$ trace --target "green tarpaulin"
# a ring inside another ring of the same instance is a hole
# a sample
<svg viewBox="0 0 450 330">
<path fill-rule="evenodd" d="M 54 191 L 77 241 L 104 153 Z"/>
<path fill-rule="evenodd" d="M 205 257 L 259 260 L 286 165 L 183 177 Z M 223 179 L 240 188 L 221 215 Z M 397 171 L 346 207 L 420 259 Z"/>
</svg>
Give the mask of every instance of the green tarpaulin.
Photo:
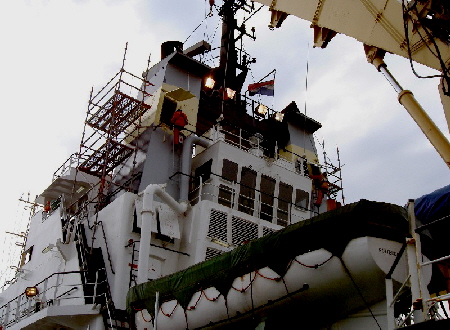
<svg viewBox="0 0 450 330">
<path fill-rule="evenodd" d="M 407 214 L 404 208 L 390 204 L 362 200 L 357 202 L 289 226 L 284 229 L 238 247 L 234 250 L 165 277 L 138 285 L 129 289 L 127 297 L 127 310 L 130 314 L 136 309 L 146 308 L 150 313 L 154 314 L 155 295 L 158 291 L 160 295 L 160 302 L 176 299 L 185 310 L 193 295 L 197 291 L 211 287 L 215 287 L 222 295 L 226 296 L 235 278 L 267 266 L 283 277 L 289 264 L 297 255 L 323 248 L 340 257 L 349 241 L 355 238 L 369 236 L 403 242 L 408 232 Z"/>
</svg>

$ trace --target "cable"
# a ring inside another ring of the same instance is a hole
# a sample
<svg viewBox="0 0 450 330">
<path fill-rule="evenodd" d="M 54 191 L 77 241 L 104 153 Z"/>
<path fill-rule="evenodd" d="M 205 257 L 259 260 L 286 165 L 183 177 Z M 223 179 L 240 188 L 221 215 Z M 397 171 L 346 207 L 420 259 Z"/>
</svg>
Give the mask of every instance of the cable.
<svg viewBox="0 0 450 330">
<path fill-rule="evenodd" d="M 447 319 L 449 319 L 449 315 L 448 315 L 444 305 L 442 300 L 441 302 L 440 300 L 440 305 L 443 310 L 444 313 Z"/>
<path fill-rule="evenodd" d="M 376 318 L 367 302 L 364 297 L 357 284 L 353 278 L 349 270 L 345 264 L 342 258 L 338 256 L 338 257 L 341 262 L 342 266 L 343 266 L 345 271 L 349 277 L 355 288 L 362 299 L 366 307 L 369 311 L 373 319 L 374 319 L 380 330 L 382 330 L 382 329 Z"/>
<path fill-rule="evenodd" d="M 210 14 L 207 14 L 200 24 L 195 28 L 183 43 L 184 45 L 187 41 L 195 32 L 205 21 L 206 19 L 209 15 Z"/>
<path fill-rule="evenodd" d="M 408 57 L 410 64 L 412 70 L 415 76 L 419 78 L 441 78 L 450 83 L 450 78 L 447 72 L 450 72 L 450 68 L 447 68 L 444 61 L 442 57 L 434 36 L 428 29 L 424 23 L 420 16 L 416 7 L 414 5 L 414 9 L 418 18 L 419 18 L 419 22 L 431 42 L 433 43 L 436 53 L 432 50 L 428 44 L 427 40 L 421 35 L 419 29 L 418 32 L 420 37 L 422 41 L 426 46 L 431 53 L 437 58 L 441 66 L 442 74 L 440 75 L 422 76 L 418 74 L 414 67 L 412 60 L 411 47 L 409 38 L 408 25 L 408 13 L 411 9 L 406 8 L 404 0 L 402 3 L 403 16 L 405 39 L 407 46 Z M 445 84 L 442 84 L 442 88 L 445 95 L 449 95 L 449 91 L 445 89 Z"/>
<path fill-rule="evenodd" d="M 405 36 L 405 40 L 407 45 L 408 59 L 409 59 L 411 68 L 416 77 L 421 78 L 440 78 L 443 76 L 441 75 L 421 76 L 417 73 L 414 67 L 412 60 L 411 47 L 409 38 L 408 25 L 408 19 L 407 15 L 408 11 L 405 5 L 404 1 L 402 1 L 403 17 L 403 23 Z"/>
</svg>

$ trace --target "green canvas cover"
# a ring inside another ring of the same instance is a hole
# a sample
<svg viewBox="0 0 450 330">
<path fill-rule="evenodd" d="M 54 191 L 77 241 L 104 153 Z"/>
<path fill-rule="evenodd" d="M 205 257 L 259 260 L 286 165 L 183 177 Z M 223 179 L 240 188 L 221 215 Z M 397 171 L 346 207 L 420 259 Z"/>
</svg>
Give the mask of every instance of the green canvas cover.
<svg viewBox="0 0 450 330">
<path fill-rule="evenodd" d="M 146 308 L 153 316 L 156 292 L 160 293 L 160 303 L 176 299 L 182 307 L 186 309 L 193 295 L 197 291 L 211 287 L 215 287 L 222 295 L 226 296 L 235 278 L 267 266 L 283 277 L 291 261 L 297 256 L 312 251 L 323 248 L 340 257 L 350 241 L 355 238 L 369 236 L 403 242 L 408 234 L 407 214 L 404 208 L 391 204 L 362 200 L 289 226 L 281 230 L 252 241 L 229 252 L 192 266 L 186 269 L 156 280 L 147 282 L 131 288 L 127 295 L 127 310 L 130 314 L 137 309 Z"/>
</svg>

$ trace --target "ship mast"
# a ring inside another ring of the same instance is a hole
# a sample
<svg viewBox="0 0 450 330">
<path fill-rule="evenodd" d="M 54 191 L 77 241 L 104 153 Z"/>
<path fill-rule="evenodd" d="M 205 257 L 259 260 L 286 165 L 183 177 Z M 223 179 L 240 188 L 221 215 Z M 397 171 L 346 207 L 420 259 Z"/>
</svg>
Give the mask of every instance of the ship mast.
<svg viewBox="0 0 450 330">
<path fill-rule="evenodd" d="M 222 31 L 220 57 L 219 67 L 217 69 L 216 80 L 219 87 L 229 88 L 239 93 L 245 80 L 248 70 L 248 62 L 245 54 L 239 62 L 236 47 L 236 41 L 245 35 L 255 40 L 254 34 L 251 35 L 245 30 L 245 23 L 238 27 L 236 18 L 235 17 L 237 11 L 242 9 L 250 13 L 254 8 L 253 3 L 249 6 L 245 0 L 225 0 L 219 12 L 222 17 Z M 235 35 L 235 31 L 239 31 L 240 35 L 236 38 Z M 237 69 L 239 69 L 243 72 L 237 74 Z"/>
<path fill-rule="evenodd" d="M 234 8 L 235 0 L 225 0 L 220 13 L 223 19 L 222 28 L 222 32 L 220 56 L 220 61 L 219 68 L 220 76 L 223 76 L 223 86 L 224 88 L 228 87 L 234 89 L 234 82 L 236 75 L 237 53 L 235 48 L 234 31 L 237 25 L 236 19 L 234 17 Z"/>
</svg>

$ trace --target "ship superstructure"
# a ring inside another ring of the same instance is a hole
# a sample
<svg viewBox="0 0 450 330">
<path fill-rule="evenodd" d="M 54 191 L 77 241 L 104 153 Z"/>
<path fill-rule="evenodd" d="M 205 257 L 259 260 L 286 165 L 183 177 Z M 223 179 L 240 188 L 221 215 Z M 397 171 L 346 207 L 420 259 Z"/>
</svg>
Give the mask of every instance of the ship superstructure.
<svg viewBox="0 0 450 330">
<path fill-rule="evenodd" d="M 162 328 L 197 327 L 228 327 L 240 322 L 257 326 L 268 320 L 267 330 L 275 327 L 277 317 L 285 317 L 285 322 L 292 320 L 291 312 L 298 308 L 314 315 L 307 302 L 335 304 L 345 302 L 328 317 L 316 321 L 317 327 L 356 325 L 367 327 L 386 323 L 386 295 L 384 277 L 388 274 L 399 283 L 407 274 L 405 256 L 396 257 L 408 230 L 405 212 L 401 207 L 365 201 L 342 207 L 338 196 L 342 189 L 340 165 L 320 164 L 313 135 L 322 125 L 302 113 L 294 101 L 276 112 L 241 92 L 251 60 L 244 56 L 238 58 L 234 43 L 234 30 L 240 30 L 240 37 L 250 34 L 232 18 L 239 8 L 252 9 L 246 2 L 225 1 L 220 12 L 225 21 L 221 49 L 234 51 L 222 53 L 220 66 L 212 68 L 194 58 L 211 47 L 203 41 L 186 50 L 181 42 L 170 41 L 161 45 L 161 60 L 138 75 L 126 71 L 124 67 L 99 91 L 91 94 L 80 147 L 55 173 L 51 183 L 36 200 L 37 209 L 31 218 L 20 266 L 15 277 L 1 295 L 0 317 L 3 329 L 54 329 L 157 328 L 158 319 Z M 365 299 L 347 291 L 363 288 L 371 298 Z M 242 281 L 239 291 L 233 283 L 237 277 Z M 164 308 L 158 318 L 159 304 L 168 303 Z M 196 309 L 200 311 L 188 319 L 187 313 Z M 378 321 L 371 311 L 378 310 L 381 316 Z M 261 279 L 270 279 L 271 285 L 261 284 Z M 232 287 L 240 293 L 233 297 Z M 429 281 L 429 271 L 422 281 Z M 158 304 L 153 312 L 149 305 Z M 285 305 L 288 312 L 279 312 Z"/>
</svg>

